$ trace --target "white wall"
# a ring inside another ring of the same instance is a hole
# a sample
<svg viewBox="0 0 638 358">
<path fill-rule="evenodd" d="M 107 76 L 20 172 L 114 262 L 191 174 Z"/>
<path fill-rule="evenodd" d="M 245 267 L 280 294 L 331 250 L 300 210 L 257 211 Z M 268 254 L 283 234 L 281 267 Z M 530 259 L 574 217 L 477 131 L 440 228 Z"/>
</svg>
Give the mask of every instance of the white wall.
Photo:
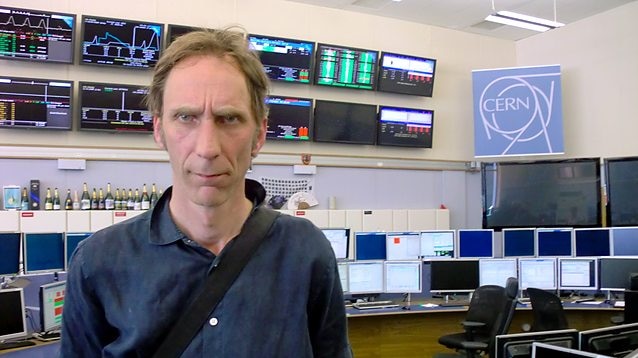
<svg viewBox="0 0 638 358">
<path fill-rule="evenodd" d="M 267 143 L 263 153 L 308 153 L 359 156 L 411 158 L 431 160 L 460 161 L 471 160 L 473 153 L 471 79 L 471 70 L 477 68 L 505 67 L 515 65 L 515 46 L 513 42 L 408 22 L 279 0 L 192 0 L 180 2 L 164 0 L 55 1 L 43 0 L 4 0 L 2 5 L 76 13 L 79 21 L 82 14 L 207 27 L 220 27 L 235 23 L 241 24 L 250 32 L 268 35 L 289 37 L 320 42 L 404 53 L 438 59 L 433 97 L 429 98 L 313 86 L 274 83 L 273 93 L 323 99 L 435 109 L 433 149 L 383 148 L 368 146 L 315 143 Z M 62 79 L 146 84 L 151 80 L 149 71 L 79 65 L 76 50 L 76 65 L 48 64 L 0 60 L 0 75 L 47 77 Z M 71 131 L 50 133 L 32 130 L 0 130 L 0 145 L 11 144 L 115 147 L 134 148 L 155 148 L 150 136 Z"/>
<path fill-rule="evenodd" d="M 516 42 L 517 65 L 560 64 L 562 73 L 562 88 L 566 157 L 610 157 L 638 155 L 638 117 L 636 107 L 638 96 L 638 41 L 635 37 L 638 33 L 638 2 L 633 2 L 628 4 L 555 30 Z"/>
</svg>

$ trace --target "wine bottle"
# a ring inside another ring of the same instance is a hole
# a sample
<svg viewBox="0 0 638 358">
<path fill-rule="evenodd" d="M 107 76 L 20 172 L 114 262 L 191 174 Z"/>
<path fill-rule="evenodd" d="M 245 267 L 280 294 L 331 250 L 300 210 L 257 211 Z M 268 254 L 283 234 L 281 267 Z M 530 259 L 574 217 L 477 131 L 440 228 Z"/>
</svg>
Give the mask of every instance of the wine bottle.
<svg viewBox="0 0 638 358">
<path fill-rule="evenodd" d="M 105 200 L 104 193 L 102 188 L 99 188 L 98 203 L 98 210 L 104 210 L 105 208 Z"/>
<path fill-rule="evenodd" d="M 139 192 L 139 191 L 136 187 L 135 191 L 134 204 L 134 209 L 132 210 L 141 210 L 141 198 Z"/>
<path fill-rule="evenodd" d="M 111 184 L 109 183 L 107 183 L 107 190 L 104 202 L 105 202 L 105 209 L 108 210 L 113 210 L 115 209 L 114 200 L 113 196 L 111 192 Z"/>
<path fill-rule="evenodd" d="M 81 206 L 81 203 L 79 199 L 77 190 L 75 190 L 74 193 L 74 199 L 72 205 L 72 209 L 75 210 L 80 210 Z"/>
<path fill-rule="evenodd" d="M 143 184 L 143 186 L 141 198 L 141 210 L 148 210 L 150 207 L 150 199 L 148 195 L 147 190 L 146 184 Z"/>
<path fill-rule="evenodd" d="M 29 198 L 28 194 L 27 189 L 28 188 L 24 187 L 22 192 L 21 205 L 21 210 L 29 210 Z"/>
<path fill-rule="evenodd" d="M 50 188 L 47 188 L 47 190 L 45 200 L 45 210 L 53 210 L 53 201 Z"/>
<path fill-rule="evenodd" d="M 95 188 L 93 188 L 91 197 L 91 201 L 90 206 L 91 210 L 97 210 L 98 208 L 98 201 L 97 192 Z"/>
<path fill-rule="evenodd" d="M 91 208 L 91 202 L 90 195 L 89 195 L 87 183 L 83 183 L 83 192 L 82 192 L 80 209 L 83 210 L 90 210 Z"/>
<path fill-rule="evenodd" d="M 129 188 L 128 192 L 127 209 L 128 210 L 134 210 L 134 199 L 132 191 L 133 190 Z"/>
<path fill-rule="evenodd" d="M 120 195 L 119 188 L 116 188 L 115 192 L 114 207 L 115 210 L 122 210 L 122 203 Z"/>
<path fill-rule="evenodd" d="M 67 193 L 65 201 L 65 210 L 73 210 L 73 202 L 70 189 L 67 189 Z"/>
<path fill-rule="evenodd" d="M 149 204 L 151 208 L 154 207 L 158 200 L 157 190 L 156 187 L 155 183 L 152 184 L 152 189 L 149 201 L 151 202 Z"/>
</svg>

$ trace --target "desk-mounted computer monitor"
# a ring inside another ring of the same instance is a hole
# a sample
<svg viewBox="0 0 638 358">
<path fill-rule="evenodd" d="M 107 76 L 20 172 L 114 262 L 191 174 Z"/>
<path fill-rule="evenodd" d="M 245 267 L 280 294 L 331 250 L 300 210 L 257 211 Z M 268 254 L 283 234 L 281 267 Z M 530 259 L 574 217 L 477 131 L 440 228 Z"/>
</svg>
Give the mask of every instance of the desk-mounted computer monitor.
<svg viewBox="0 0 638 358">
<path fill-rule="evenodd" d="M 623 256 L 638 255 L 638 227 L 612 227 L 611 230 L 612 251 L 611 254 L 613 256 Z"/>
<path fill-rule="evenodd" d="M 573 228 L 538 228 L 536 231 L 536 237 L 537 257 L 544 257 L 571 256 L 573 255 L 572 245 L 573 243 L 572 235 L 573 237 Z"/>
<path fill-rule="evenodd" d="M 420 259 L 421 252 L 420 247 L 420 232 L 388 232 L 386 235 L 386 260 L 413 260 Z"/>
<path fill-rule="evenodd" d="M 332 247 L 336 257 L 339 260 L 348 259 L 348 253 L 350 233 L 350 228 L 323 228 L 322 231 L 330 243 Z"/>
<path fill-rule="evenodd" d="M 598 261 L 595 257 L 587 258 L 582 257 L 580 258 L 558 258 L 558 267 L 559 289 L 564 290 L 596 290 L 598 285 Z"/>
<path fill-rule="evenodd" d="M 611 251 L 610 228 L 574 228 L 574 248 L 575 256 L 579 257 L 596 256 L 609 256 Z"/>
<path fill-rule="evenodd" d="M 421 256 L 424 260 L 437 259 L 450 259 L 455 257 L 455 230 L 427 230 L 425 231 L 421 231 L 421 241 L 420 246 L 421 252 Z"/>
<path fill-rule="evenodd" d="M 66 233 L 64 240 L 64 248 L 65 268 L 68 272 L 69 263 L 72 255 L 79 243 L 83 240 L 89 237 L 93 233 Z"/>
<path fill-rule="evenodd" d="M 0 318 L 0 348 L 2 348 L 2 342 L 14 339 L 26 338 L 27 334 L 27 329 L 26 325 L 24 295 L 23 289 L 19 288 L 5 289 L 0 290 Z"/>
<path fill-rule="evenodd" d="M 435 260 L 431 261 L 431 284 L 430 291 L 438 293 L 458 293 L 473 292 L 479 285 L 479 263 L 478 259 L 470 260 L 452 259 L 454 260 Z"/>
<path fill-rule="evenodd" d="M 505 287 L 507 279 L 510 277 L 518 278 L 517 269 L 517 259 L 513 258 L 498 258 L 494 259 L 479 259 L 479 286 L 488 285 L 496 285 Z"/>
<path fill-rule="evenodd" d="M 13 275 L 19 273 L 20 257 L 20 243 L 21 237 L 20 233 L 0 233 L 0 276 L 5 275 Z"/>
<path fill-rule="evenodd" d="M 419 260 L 420 261 L 385 261 L 384 264 L 385 289 L 384 291 L 388 293 L 418 293 L 422 292 L 422 268 L 423 262 Z"/>
<path fill-rule="evenodd" d="M 608 358 L 608 356 L 600 355 L 593 353 L 585 352 L 577 349 L 567 348 L 555 345 L 538 342 L 534 342 L 532 346 L 532 357 L 539 358 L 582 358 Z"/>
<path fill-rule="evenodd" d="M 578 349 L 578 331 L 575 329 L 567 329 L 563 330 L 559 330 L 519 333 L 501 335 L 497 335 L 495 339 L 495 358 L 525 358 L 532 357 L 532 346 L 534 342 L 539 342 L 572 349 Z"/>
<path fill-rule="evenodd" d="M 518 260 L 519 262 L 519 286 L 522 291 L 530 287 L 548 290 L 556 290 L 558 286 L 557 283 L 557 277 L 556 258 L 522 258 Z"/>
<path fill-rule="evenodd" d="M 342 289 L 344 293 L 348 293 L 349 291 L 348 267 L 349 262 L 339 262 L 338 265 L 339 278 L 340 278 Z"/>
<path fill-rule="evenodd" d="M 502 231 L 503 253 L 503 257 L 534 257 L 536 252 L 535 241 L 536 228 L 504 228 Z"/>
<path fill-rule="evenodd" d="M 638 272 L 638 257 L 601 257 L 599 260 L 599 267 L 600 273 L 599 277 L 600 283 L 600 289 L 606 291 L 623 291 L 629 287 L 630 279 L 630 274 Z"/>
<path fill-rule="evenodd" d="M 601 328 L 582 331 L 579 333 L 580 350 L 604 355 L 614 357 L 623 357 L 638 348 L 638 322 Z"/>
<path fill-rule="evenodd" d="M 367 261 L 365 262 L 352 262 L 348 263 L 349 294 L 378 294 L 384 292 L 384 261 Z"/>
<path fill-rule="evenodd" d="M 458 251 L 458 258 L 490 258 L 494 257 L 494 229 L 460 229 L 457 231 Z"/>
<path fill-rule="evenodd" d="M 386 232 L 355 232 L 354 236 L 355 238 L 355 260 L 386 260 Z"/>
<path fill-rule="evenodd" d="M 23 233 L 24 241 L 23 245 L 24 253 L 24 257 L 25 271 L 27 274 L 43 272 L 48 272 L 63 271 L 65 267 L 64 262 L 64 233 Z"/>
<path fill-rule="evenodd" d="M 65 300 L 66 281 L 58 281 L 49 284 L 41 285 L 39 291 L 40 307 L 41 329 L 44 334 L 50 334 L 57 330 L 59 338 L 59 331 L 61 328 L 62 322 L 63 308 Z"/>
</svg>

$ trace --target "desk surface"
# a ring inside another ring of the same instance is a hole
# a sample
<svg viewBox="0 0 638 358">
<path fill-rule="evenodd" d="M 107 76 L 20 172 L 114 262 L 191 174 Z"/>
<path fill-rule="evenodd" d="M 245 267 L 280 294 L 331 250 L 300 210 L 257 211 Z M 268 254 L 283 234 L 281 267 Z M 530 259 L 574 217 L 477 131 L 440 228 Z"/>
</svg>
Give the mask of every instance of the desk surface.
<svg viewBox="0 0 638 358">
<path fill-rule="evenodd" d="M 431 357 L 438 353 L 451 351 L 438 343 L 438 339 L 441 335 L 463 331 L 461 324 L 466 315 L 467 307 L 422 307 L 425 302 L 412 305 L 410 311 L 398 308 L 363 310 L 347 308 L 350 343 L 357 358 L 386 358 Z M 622 310 L 603 303 L 598 305 L 569 303 L 565 302 L 564 306 L 570 328 L 582 330 L 611 326 L 611 317 L 619 314 Z M 519 305 L 514 315 L 510 328 L 510 333 L 522 332 L 522 325 L 532 322 L 531 305 Z"/>
</svg>

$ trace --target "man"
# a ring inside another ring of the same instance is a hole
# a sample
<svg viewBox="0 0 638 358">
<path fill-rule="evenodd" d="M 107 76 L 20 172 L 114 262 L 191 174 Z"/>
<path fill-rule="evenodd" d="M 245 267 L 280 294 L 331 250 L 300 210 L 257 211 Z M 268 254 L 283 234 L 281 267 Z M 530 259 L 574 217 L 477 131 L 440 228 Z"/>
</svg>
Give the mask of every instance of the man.
<svg viewBox="0 0 638 358">
<path fill-rule="evenodd" d="M 265 141 L 267 109 L 264 102 L 268 87 L 268 80 L 256 55 L 248 50 L 247 43 L 240 33 L 225 31 L 197 31 L 176 39 L 163 55 L 156 67 L 148 98 L 149 108 L 154 117 L 154 139 L 168 153 L 172 169 L 173 187 L 167 189 L 153 210 L 100 231 L 81 243 L 74 254 L 68 276 L 61 349 L 62 357 L 121 356 L 150 356 L 199 290 L 211 269 L 224 258 L 225 249 L 231 248 L 245 221 L 264 200 L 265 192 L 259 183 L 245 179 L 245 173 Z M 341 287 L 333 251 L 321 231 L 306 220 L 280 214 L 264 240 L 185 351 L 182 357 L 350 357 Z"/>
</svg>

